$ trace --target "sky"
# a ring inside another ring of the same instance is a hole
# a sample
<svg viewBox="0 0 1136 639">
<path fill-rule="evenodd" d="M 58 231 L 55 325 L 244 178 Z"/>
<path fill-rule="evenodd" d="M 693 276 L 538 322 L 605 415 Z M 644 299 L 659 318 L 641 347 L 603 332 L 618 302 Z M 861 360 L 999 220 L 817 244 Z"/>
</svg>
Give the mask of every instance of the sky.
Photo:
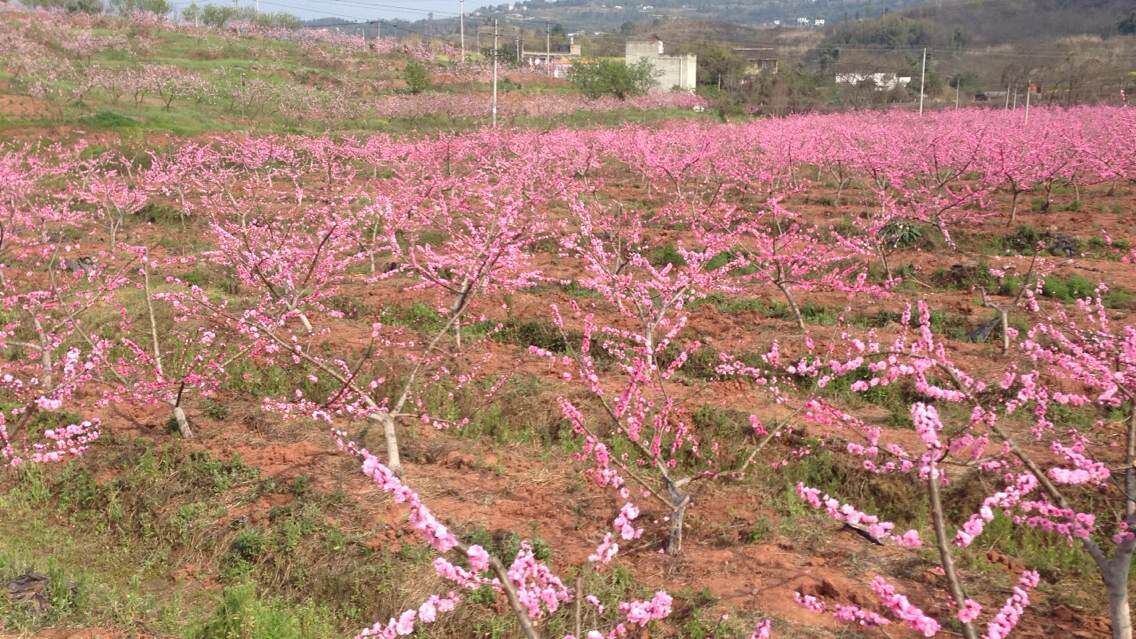
<svg viewBox="0 0 1136 639">
<path fill-rule="evenodd" d="M 459 9 L 459 0 L 259 0 L 261 12 L 287 12 L 303 19 L 331 17 L 353 20 L 394 19 L 416 20 L 425 19 L 432 10 L 436 18 L 457 17 Z M 507 0 L 465 0 L 465 10 L 467 15 L 479 7 L 500 3 Z M 198 0 L 198 4 L 228 4 L 223 0 Z M 238 0 L 242 5 L 251 6 L 255 5 L 255 0 Z"/>
</svg>

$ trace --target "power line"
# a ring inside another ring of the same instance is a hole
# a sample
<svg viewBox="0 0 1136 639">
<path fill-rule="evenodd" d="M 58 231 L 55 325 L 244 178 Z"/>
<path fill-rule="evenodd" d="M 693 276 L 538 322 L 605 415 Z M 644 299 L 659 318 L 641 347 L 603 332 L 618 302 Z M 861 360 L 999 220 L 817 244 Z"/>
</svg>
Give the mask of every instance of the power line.
<svg viewBox="0 0 1136 639">
<path fill-rule="evenodd" d="M 380 24 L 426 38 L 436 37 L 401 25 L 397 22 L 379 19 L 373 20 L 361 20 L 355 17 L 331 12 L 324 12 L 327 17 L 338 18 L 343 22 L 332 23 L 310 24 L 301 25 L 301 28 L 314 29 L 319 29 L 350 26 L 355 27 L 370 24 Z M 307 11 L 307 9 L 270 0 L 261 0 L 261 3 L 279 8 L 301 11 Z"/>
<path fill-rule="evenodd" d="M 380 3 L 376 3 L 362 0 L 329 0 L 335 3 L 354 7 L 365 8 L 375 8 L 392 9 L 417 13 L 428 14 L 440 14 L 458 17 L 460 13 L 441 10 L 433 10 Z"/>
</svg>

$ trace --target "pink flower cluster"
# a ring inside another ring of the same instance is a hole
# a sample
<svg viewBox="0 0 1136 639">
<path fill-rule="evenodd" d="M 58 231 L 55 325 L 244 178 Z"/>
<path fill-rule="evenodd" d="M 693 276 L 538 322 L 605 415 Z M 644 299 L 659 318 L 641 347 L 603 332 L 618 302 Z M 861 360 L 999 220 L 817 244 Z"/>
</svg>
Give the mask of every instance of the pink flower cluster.
<svg viewBox="0 0 1136 639">
<path fill-rule="evenodd" d="M 525 540 L 521 546 L 516 558 L 508 570 L 509 579 L 515 585 L 520 603 L 526 610 L 530 618 L 539 619 L 546 613 L 552 613 L 559 609 L 561 603 L 572 600 L 572 594 L 547 566 L 535 558 L 531 544 Z"/>
<path fill-rule="evenodd" d="M 25 463 L 41 464 L 62 462 L 69 458 L 82 456 L 87 451 L 92 443 L 101 436 L 99 419 L 89 420 L 59 428 L 46 430 L 41 436 L 51 444 L 37 442 L 33 443 L 25 450 L 19 450 L 12 442 L 8 431 L 4 412 L 0 411 L 0 462 L 10 467 L 18 467 Z"/>
<path fill-rule="evenodd" d="M 848 504 L 843 504 L 838 500 L 822 493 L 817 489 L 808 487 L 799 481 L 796 487 L 796 494 L 812 508 L 816 510 L 824 509 L 828 515 L 837 521 L 845 522 L 851 525 L 864 527 L 869 534 L 880 542 L 890 541 L 900 546 L 909 547 L 920 547 L 922 542 L 917 531 L 909 530 L 900 535 L 895 535 L 891 532 L 895 527 L 895 523 L 882 521 L 876 516 L 865 513 Z"/>
<path fill-rule="evenodd" d="M 653 621 L 665 618 L 671 614 L 673 599 L 668 593 L 659 590 L 649 601 L 633 601 L 620 604 L 621 611 L 625 613 L 627 622 L 634 625 L 642 627 Z"/>
<path fill-rule="evenodd" d="M 1039 574 L 1034 571 L 1025 571 L 1021 576 L 1011 595 L 1001 609 L 988 625 L 983 639 L 1003 639 L 1008 636 L 1019 621 L 1025 609 L 1029 604 L 1029 592 L 1035 588 L 1039 581 Z"/>
<path fill-rule="evenodd" d="M 431 513 L 415 492 L 404 484 L 393 472 L 365 449 L 358 449 L 358 453 L 363 459 L 362 472 L 373 480 L 377 486 L 392 497 L 396 503 L 405 503 L 410 511 L 409 523 L 434 549 L 441 553 L 447 552 L 459 544 L 457 537 Z"/>
<path fill-rule="evenodd" d="M 967 547 L 983 532 L 986 523 L 993 521 L 995 508 L 1008 512 L 1021 502 L 1025 497 L 1036 489 L 1038 485 L 1036 477 L 1029 473 L 1023 473 L 1015 478 L 1012 485 L 987 497 L 978 511 L 969 518 L 956 533 L 954 543 L 961 547 Z"/>
<path fill-rule="evenodd" d="M 397 619 L 392 618 L 386 624 L 378 623 L 356 635 L 356 639 L 376 638 L 383 639 L 393 639 L 397 637 L 410 635 L 414 633 L 417 625 L 432 623 L 438 619 L 438 614 L 452 611 L 461 600 L 455 592 L 451 592 L 443 598 L 433 594 L 416 609 L 409 609 L 400 614 Z"/>
<path fill-rule="evenodd" d="M 772 622 L 765 618 L 757 623 L 753 632 L 748 639 L 772 639 Z"/>
<path fill-rule="evenodd" d="M 890 624 L 889 620 L 877 613 L 863 609 L 854 605 L 837 604 L 833 608 L 833 617 L 837 620 L 845 623 L 849 623 L 866 627 L 877 627 Z"/>
<path fill-rule="evenodd" d="M 1078 437 L 1070 447 L 1055 441 L 1051 445 L 1053 452 L 1064 457 L 1074 467 L 1070 468 L 1052 467 L 1046 472 L 1055 483 L 1067 485 L 1081 485 L 1088 484 L 1094 486 L 1099 486 L 1105 483 L 1111 475 L 1109 468 L 1102 462 L 1092 459 L 1085 455 L 1085 442 L 1083 438 Z"/>
<path fill-rule="evenodd" d="M 931 637 L 938 633 L 941 629 L 939 622 L 928 616 L 919 608 L 915 606 L 903 595 L 898 593 L 883 577 L 877 576 L 871 582 L 871 588 L 880 599 L 881 603 L 897 618 L 905 622 L 925 637 Z"/>
</svg>

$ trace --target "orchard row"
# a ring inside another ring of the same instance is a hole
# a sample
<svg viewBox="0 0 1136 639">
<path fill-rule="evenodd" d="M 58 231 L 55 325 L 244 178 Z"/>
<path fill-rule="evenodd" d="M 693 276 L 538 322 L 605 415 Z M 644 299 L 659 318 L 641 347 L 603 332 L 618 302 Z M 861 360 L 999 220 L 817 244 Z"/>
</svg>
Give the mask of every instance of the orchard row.
<svg viewBox="0 0 1136 639">
<path fill-rule="evenodd" d="M 166 405 L 185 438 L 194 434 L 184 407 L 218 392 L 233 367 L 246 363 L 305 371 L 290 393 L 251 399 L 284 418 L 322 423 L 381 489 L 410 511 L 410 524 L 436 552 L 435 570 L 453 586 L 359 636 L 403 636 L 459 605 L 464 592 L 487 588 L 504 598 L 527 637 L 541 637 L 541 619 L 574 601 L 593 606 L 596 599 L 567 585 L 526 546 L 509 567 L 480 546 L 464 544 L 402 479 L 399 440 L 406 428 L 461 428 L 469 417 L 433 414 L 426 399 L 431 388 L 482 385 L 488 403 L 508 377 L 490 372 L 477 344 L 505 328 L 514 295 L 546 286 L 577 286 L 598 301 L 589 308 L 573 299 L 548 306 L 545 317 L 562 339 L 519 352 L 577 390 L 558 399 L 558 409 L 576 437 L 579 467 L 590 482 L 620 504 L 609 531 L 597 539 L 586 569 L 602 571 L 619 558 L 620 546 L 645 536 L 644 511 L 667 523 L 658 546 L 677 556 L 703 486 L 775 471 L 805 452 L 774 446 L 791 431 L 804 427 L 872 473 L 905 475 L 922 488 L 933 520 L 931 530 L 906 530 L 806 484 L 796 486 L 799 499 L 882 545 L 934 548 L 943 576 L 943 606 L 916 605 L 881 575 L 871 581 L 879 606 L 860 607 L 797 594 L 801 605 L 863 628 L 903 623 L 930 638 L 949 624 L 968 637 L 1005 638 L 1022 617 L 1039 575 L 1027 567 L 1007 601 L 980 601 L 956 567 L 956 555 L 980 537 L 997 513 L 1079 545 L 1098 566 L 1115 637 L 1131 637 L 1128 579 L 1136 535 L 1136 329 L 1104 307 L 1104 287 L 1068 308 L 1040 300 L 1050 268 L 1039 247 L 1026 247 L 1029 265 L 1013 291 L 975 290 L 999 315 L 1002 344 L 983 367 L 957 362 L 954 345 L 937 335 L 927 302 L 902 299 L 905 276 L 890 257 L 911 250 L 909 233 L 937 233 L 951 252 L 969 232 L 1017 222 L 1022 196 L 1119 187 L 1136 180 L 1136 111 L 1101 107 L 1023 112 L 969 110 L 920 116 L 892 113 L 798 117 L 731 125 L 536 132 L 489 131 L 419 140 L 220 137 L 144 152 L 108 150 L 88 143 L 9 147 L 0 156 L 0 345 L 7 361 L 0 382 L 0 451 L 6 465 L 59 462 L 88 452 L 106 424 L 96 417 L 117 401 Z M 735 380 L 761 403 L 779 407 L 783 419 L 749 418 L 743 447 L 697 428 L 682 383 L 685 367 L 704 345 L 689 327 L 698 304 L 750 295 L 781 298 L 799 332 L 764 344 L 761 352 L 718 350 L 714 376 Z M 807 330 L 802 300 L 832 292 L 857 300 L 895 300 L 899 322 L 877 330 L 847 326 L 822 338 Z M 899 438 L 828 400 L 823 389 L 837 383 L 860 394 L 902 383 L 910 388 L 909 415 L 917 438 Z M 424 330 L 347 316 L 340 300 L 380 286 L 396 286 L 435 309 L 438 321 Z M 623 637 L 671 614 L 671 596 L 661 591 L 649 600 L 625 601 L 578 637 Z M 995 489 L 965 521 L 948 521 L 943 487 L 965 472 L 980 473 Z M 804 212 L 801 197 L 819 191 L 857 200 L 856 214 L 840 223 Z M 344 434 L 358 423 L 375 423 L 384 435 L 381 457 Z M 1088 430 L 1063 424 L 1057 407 L 1090 411 L 1100 419 Z M 753 636 L 769 637 L 773 626 L 764 620 Z M 88 416 L 55 425 L 52 415 Z"/>
</svg>

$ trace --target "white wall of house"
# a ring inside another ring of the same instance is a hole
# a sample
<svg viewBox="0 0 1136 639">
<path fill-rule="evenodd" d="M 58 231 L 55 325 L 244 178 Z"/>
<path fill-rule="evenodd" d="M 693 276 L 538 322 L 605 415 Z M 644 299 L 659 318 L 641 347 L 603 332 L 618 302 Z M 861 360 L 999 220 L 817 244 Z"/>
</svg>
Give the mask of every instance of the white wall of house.
<svg viewBox="0 0 1136 639">
<path fill-rule="evenodd" d="M 683 90 L 694 90 L 696 86 L 697 56 L 689 54 L 676 56 L 664 54 L 664 44 L 658 40 L 649 41 L 628 41 L 625 50 L 625 62 L 629 65 L 637 64 L 642 60 L 647 60 L 655 70 L 655 90 L 665 91 L 677 88 Z"/>
</svg>

